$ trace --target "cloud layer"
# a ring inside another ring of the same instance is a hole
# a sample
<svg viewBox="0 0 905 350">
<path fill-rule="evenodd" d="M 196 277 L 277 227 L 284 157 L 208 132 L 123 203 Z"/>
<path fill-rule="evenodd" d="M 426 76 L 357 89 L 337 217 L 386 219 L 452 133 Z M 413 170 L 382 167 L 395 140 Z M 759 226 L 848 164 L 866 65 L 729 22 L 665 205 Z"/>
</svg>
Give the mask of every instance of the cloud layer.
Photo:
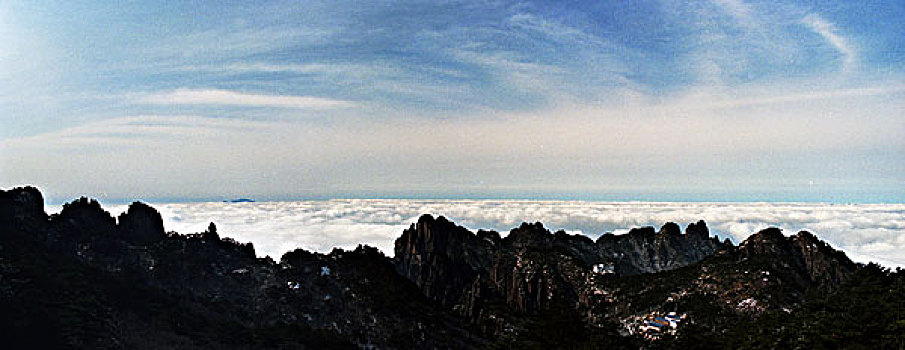
<svg viewBox="0 0 905 350">
<path fill-rule="evenodd" d="M 552 230 L 563 229 L 595 238 L 605 232 L 623 233 L 633 227 L 650 225 L 658 227 L 669 220 L 683 225 L 702 219 L 708 222 L 712 234 L 730 238 L 737 243 L 763 228 L 774 226 L 782 228 L 787 235 L 802 230 L 809 230 L 838 249 L 844 250 L 853 260 L 861 262 L 875 261 L 887 266 L 905 266 L 905 204 L 871 204 L 841 205 L 810 203 L 702 203 L 624 202 L 475 200 L 350 200 L 280 202 L 232 203 L 211 202 L 199 203 L 154 204 L 162 212 L 166 229 L 186 233 L 203 231 L 209 222 L 215 222 L 222 235 L 254 243 L 259 254 L 277 257 L 290 250 L 299 247 L 326 253 L 334 247 L 352 248 L 361 243 L 375 246 L 392 256 L 394 239 L 423 213 L 442 215 L 470 229 L 494 229 L 504 234 L 524 221 L 531 222 L 539 221 Z M 111 207 L 113 214 L 121 213 L 125 206 Z"/>
<path fill-rule="evenodd" d="M 148 104 L 203 105 L 218 105 L 289 108 L 325 108 L 348 107 L 353 106 L 351 102 L 326 98 L 305 96 L 269 95 L 238 92 L 234 91 L 214 89 L 177 89 L 172 91 L 147 95 L 140 98 L 139 102 Z"/>
</svg>

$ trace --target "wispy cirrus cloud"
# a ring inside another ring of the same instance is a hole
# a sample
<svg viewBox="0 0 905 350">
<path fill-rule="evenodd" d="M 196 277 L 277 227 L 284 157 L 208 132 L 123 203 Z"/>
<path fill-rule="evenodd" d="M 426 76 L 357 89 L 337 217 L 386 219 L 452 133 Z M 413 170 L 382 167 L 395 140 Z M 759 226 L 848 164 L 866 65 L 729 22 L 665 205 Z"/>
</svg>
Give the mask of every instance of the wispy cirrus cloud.
<svg viewBox="0 0 905 350">
<path fill-rule="evenodd" d="M 905 84 L 885 84 L 884 86 L 872 87 L 864 87 L 834 90 L 814 91 L 802 93 L 774 94 L 733 98 L 721 98 L 714 96 L 693 96 L 671 107 L 690 107 L 696 109 L 721 109 L 766 106 L 772 106 L 807 103 L 811 101 L 827 100 L 851 98 L 864 98 L 890 96 L 895 96 L 905 93 Z"/>
<path fill-rule="evenodd" d="M 610 47 L 615 45 L 604 38 L 586 32 L 576 27 L 554 21 L 528 13 L 520 12 L 509 17 L 506 22 L 508 24 L 529 32 L 535 32 L 557 41 L 584 46 Z"/>
<path fill-rule="evenodd" d="M 832 23 L 826 20 L 818 14 L 814 13 L 802 18 L 802 23 L 818 34 L 838 51 L 842 58 L 842 67 L 843 71 L 850 71 L 856 63 L 857 55 L 855 50 L 846 38 L 839 34 L 839 29 Z"/>
<path fill-rule="evenodd" d="M 318 27 L 302 25 L 294 22 L 292 26 L 268 25 L 236 25 L 232 23 L 203 30 L 199 30 L 177 35 L 169 36 L 158 41 L 152 41 L 150 45 L 135 47 L 133 52 L 175 62 L 200 62 L 265 54 L 298 46 L 310 46 L 325 43 L 336 31 L 332 26 L 324 25 Z"/>
<path fill-rule="evenodd" d="M 277 64 L 262 62 L 247 62 L 245 63 L 232 63 L 215 65 L 211 64 L 199 65 L 189 65 L 177 68 L 179 70 L 189 72 L 203 72 L 207 73 L 211 72 L 218 73 L 254 73 L 258 72 L 265 73 L 286 73 L 309 74 L 319 74 L 335 72 L 340 72 L 348 69 L 348 65 L 336 63 L 332 64 L 315 63 L 299 64 Z"/>
<path fill-rule="evenodd" d="M 31 149 L 43 150 L 56 154 L 66 154 L 70 152 L 92 153 L 91 147 L 100 149 L 104 146 L 114 145 L 118 147 L 147 145 L 154 144 L 158 150 L 167 149 L 167 145 L 179 143 L 186 140 L 210 140 L 230 135 L 256 135 L 268 132 L 273 127 L 272 123 L 244 120 L 186 115 L 139 115 L 114 118 L 91 122 L 69 128 L 36 135 L 0 141 L 0 149 L 7 147 L 11 152 L 18 153 Z"/>
<path fill-rule="evenodd" d="M 139 103 L 169 105 L 216 105 L 262 107 L 295 108 L 311 108 L 315 109 L 351 107 L 355 105 L 353 102 L 328 98 L 307 96 L 268 95 L 216 89 L 177 89 L 172 91 L 145 95 L 138 100 Z"/>
</svg>

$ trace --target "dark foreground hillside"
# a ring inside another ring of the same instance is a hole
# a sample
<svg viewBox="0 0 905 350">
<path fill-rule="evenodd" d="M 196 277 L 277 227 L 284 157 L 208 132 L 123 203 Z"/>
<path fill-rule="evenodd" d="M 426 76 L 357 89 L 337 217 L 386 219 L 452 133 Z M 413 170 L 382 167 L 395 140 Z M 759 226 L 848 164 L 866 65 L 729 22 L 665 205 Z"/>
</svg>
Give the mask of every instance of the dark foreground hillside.
<svg viewBox="0 0 905 350">
<path fill-rule="evenodd" d="M 298 250 L 287 253 L 278 261 L 257 257 L 252 246 L 219 236 L 215 224 L 197 234 L 165 233 L 160 215 L 149 206 L 137 202 L 115 219 L 95 201 L 83 198 L 65 205 L 60 214 L 47 216 L 40 191 L 31 187 L 0 191 L 0 330 L 5 348 L 138 348 L 220 348 L 243 349 L 272 348 L 702 348 L 790 348 L 905 349 L 905 275 L 874 265 L 858 265 L 806 231 L 785 237 L 777 228 L 758 232 L 737 247 L 711 236 L 704 221 L 689 225 L 683 234 L 677 224 L 668 223 L 658 230 L 643 227 L 621 236 L 605 235 L 596 241 L 546 229 L 540 224 L 524 224 L 504 236 L 492 231 L 471 232 L 440 217 L 425 216 L 398 237 L 393 259 L 370 247 L 321 254 Z"/>
</svg>

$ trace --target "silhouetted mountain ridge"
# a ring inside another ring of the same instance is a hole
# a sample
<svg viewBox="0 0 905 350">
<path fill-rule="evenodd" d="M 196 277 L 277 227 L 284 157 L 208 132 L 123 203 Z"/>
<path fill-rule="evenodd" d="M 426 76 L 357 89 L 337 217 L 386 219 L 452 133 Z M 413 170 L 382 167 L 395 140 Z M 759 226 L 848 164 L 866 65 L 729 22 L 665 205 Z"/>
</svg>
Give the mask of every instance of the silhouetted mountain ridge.
<svg viewBox="0 0 905 350">
<path fill-rule="evenodd" d="M 540 223 L 524 223 L 504 236 L 491 230 L 473 232 L 442 217 L 422 216 L 396 240 L 394 259 L 368 246 L 322 254 L 298 249 L 283 255 L 279 262 L 256 256 L 253 245 L 221 237 L 213 222 L 204 233 L 184 234 L 165 232 L 159 212 L 138 201 L 116 219 L 95 201 L 84 197 L 64 205 L 59 215 L 46 215 L 40 190 L 27 186 L 0 192 L 0 328 L 11 348 L 413 348 L 666 348 L 694 343 L 697 347 L 794 347 L 803 344 L 863 344 L 877 349 L 899 343 L 905 323 L 896 304 L 905 291 L 902 273 L 856 264 L 808 231 L 786 237 L 775 227 L 755 233 L 737 247 L 711 236 L 704 221 L 689 224 L 683 234 L 678 224 L 637 228 L 624 235 L 605 234 L 595 241 L 585 236 L 549 231 Z M 687 312 L 688 320 L 677 333 L 653 342 L 641 338 L 639 331 L 644 314 L 667 311 Z M 843 333 L 840 329 L 857 325 L 862 331 Z M 871 318 L 861 317 L 862 309 L 871 311 Z M 814 329 L 831 331 L 829 339 Z"/>
</svg>

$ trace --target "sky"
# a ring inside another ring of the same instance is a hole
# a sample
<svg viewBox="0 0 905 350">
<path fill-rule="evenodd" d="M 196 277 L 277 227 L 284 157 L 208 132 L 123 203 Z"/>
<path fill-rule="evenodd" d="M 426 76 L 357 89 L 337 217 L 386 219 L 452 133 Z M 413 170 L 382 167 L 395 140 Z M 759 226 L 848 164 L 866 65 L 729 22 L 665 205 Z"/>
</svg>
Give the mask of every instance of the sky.
<svg viewBox="0 0 905 350">
<path fill-rule="evenodd" d="M 499 198 L 678 201 L 905 202 L 905 20 L 905 1 L 562 1 L 540 2 L 484 1 L 209 1 L 131 2 L 0 0 L 0 187 L 28 184 L 40 186 L 51 203 L 86 195 L 108 201 L 138 199 L 184 201 L 252 197 L 258 199 L 353 198 Z"/>
</svg>

